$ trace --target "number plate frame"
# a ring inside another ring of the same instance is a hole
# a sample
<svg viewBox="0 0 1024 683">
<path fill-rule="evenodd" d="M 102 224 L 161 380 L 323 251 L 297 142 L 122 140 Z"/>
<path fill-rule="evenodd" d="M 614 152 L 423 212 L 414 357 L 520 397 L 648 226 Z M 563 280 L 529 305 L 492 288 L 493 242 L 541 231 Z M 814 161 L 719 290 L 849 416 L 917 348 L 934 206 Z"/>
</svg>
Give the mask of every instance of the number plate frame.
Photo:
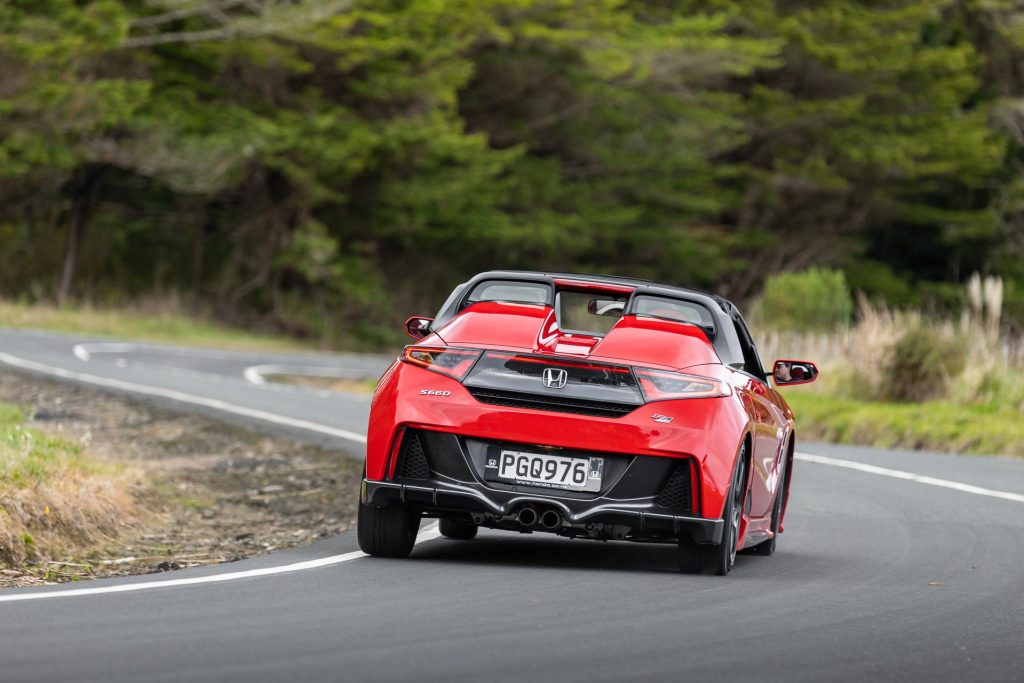
<svg viewBox="0 0 1024 683">
<path fill-rule="evenodd" d="M 571 456 L 516 450 L 508 448 L 493 448 L 489 450 L 485 464 L 485 479 L 511 485 L 569 491 L 579 493 L 600 492 L 603 480 L 604 459 L 600 457 L 587 457 Z M 573 467 L 579 463 L 586 463 L 586 481 L 581 485 L 573 483 L 571 479 Z M 526 465 L 526 476 L 517 476 L 514 469 L 511 476 L 502 476 L 503 472 L 508 475 L 509 457 L 513 458 L 511 466 L 522 472 L 522 467 L 517 465 L 525 461 Z M 546 481 L 545 462 L 556 462 L 556 478 L 552 481 Z M 568 483 L 561 482 L 561 476 L 567 464 Z M 532 476 L 537 470 L 539 465 L 540 476 Z"/>
</svg>

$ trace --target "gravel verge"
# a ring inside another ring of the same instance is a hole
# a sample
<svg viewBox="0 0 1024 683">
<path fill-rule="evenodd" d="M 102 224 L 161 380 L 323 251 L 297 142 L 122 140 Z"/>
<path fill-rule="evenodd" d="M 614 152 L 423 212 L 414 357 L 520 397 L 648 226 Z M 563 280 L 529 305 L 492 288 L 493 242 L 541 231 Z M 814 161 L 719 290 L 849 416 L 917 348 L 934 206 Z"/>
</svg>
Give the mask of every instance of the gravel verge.
<svg viewBox="0 0 1024 683">
<path fill-rule="evenodd" d="M 4 371 L 0 373 L 0 400 L 22 406 L 31 427 L 85 444 L 89 458 L 126 465 L 143 475 L 134 500 L 146 513 L 138 516 L 143 521 L 70 557 L 39 557 L 19 567 L 0 567 L 0 587 L 71 581 L 97 577 L 148 573 L 236 560 L 277 549 L 297 546 L 343 531 L 354 521 L 362 463 L 348 455 L 283 438 L 271 437 L 210 419 L 159 408 L 136 400 Z"/>
</svg>

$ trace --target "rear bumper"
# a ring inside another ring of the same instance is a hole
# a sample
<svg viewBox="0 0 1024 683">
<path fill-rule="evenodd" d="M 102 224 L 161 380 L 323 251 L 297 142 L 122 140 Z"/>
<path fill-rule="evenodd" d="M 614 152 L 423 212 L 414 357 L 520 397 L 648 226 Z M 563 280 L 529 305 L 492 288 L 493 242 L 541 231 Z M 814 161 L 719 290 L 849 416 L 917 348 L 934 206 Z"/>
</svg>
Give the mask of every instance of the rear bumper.
<svg viewBox="0 0 1024 683">
<path fill-rule="evenodd" d="M 458 514 L 477 513 L 503 517 L 511 516 L 518 508 L 529 505 L 556 509 L 570 525 L 605 525 L 629 528 L 631 538 L 672 538 L 686 534 L 699 543 L 721 543 L 724 526 L 724 520 L 677 515 L 654 511 L 654 500 L 631 502 L 618 501 L 601 498 L 579 500 L 488 489 L 470 484 L 434 481 L 421 483 L 363 480 L 361 498 L 365 504 L 384 506 L 399 501 L 410 504 L 417 510 L 431 514 L 453 513 Z"/>
</svg>

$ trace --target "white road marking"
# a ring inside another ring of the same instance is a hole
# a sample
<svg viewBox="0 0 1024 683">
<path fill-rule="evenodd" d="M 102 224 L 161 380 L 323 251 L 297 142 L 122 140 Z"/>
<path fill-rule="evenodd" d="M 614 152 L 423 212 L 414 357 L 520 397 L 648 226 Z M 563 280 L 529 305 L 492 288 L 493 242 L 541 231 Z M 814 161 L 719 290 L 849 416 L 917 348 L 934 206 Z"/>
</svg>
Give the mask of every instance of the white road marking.
<svg viewBox="0 0 1024 683">
<path fill-rule="evenodd" d="M 93 354 L 100 353 L 131 353 L 137 349 L 138 345 L 133 343 L 111 342 L 104 342 L 102 343 L 83 343 L 77 344 L 73 347 L 72 352 L 76 357 L 85 362 L 88 362 Z"/>
<path fill-rule="evenodd" d="M 255 385 L 264 385 L 266 381 L 259 369 L 267 366 L 250 366 L 244 370 L 243 375 L 246 380 Z"/>
<path fill-rule="evenodd" d="M 107 378 L 51 366 L 37 362 L 23 359 L 0 352 L 0 362 L 16 367 L 47 375 L 120 390 L 201 406 L 224 412 L 280 425 L 328 435 L 359 443 L 366 444 L 366 436 L 357 433 L 308 421 L 241 406 L 221 400 L 208 398 L 174 390 L 152 387 L 115 379 Z"/>
<path fill-rule="evenodd" d="M 215 583 L 302 571 L 340 564 L 368 556 L 360 550 L 347 553 L 279 566 L 210 575 L 206 576 L 122 584 L 97 587 L 6 595 L 0 595 L 0 603 L 86 596 Z M 1024 495 L 994 490 L 857 462 L 804 453 L 796 453 L 798 460 L 833 466 L 930 485 L 948 488 L 972 494 L 1024 503 Z M 436 523 L 420 531 L 416 544 L 439 538 L 440 532 Z"/>
<path fill-rule="evenodd" d="M 262 357 L 258 352 L 249 352 L 235 351 L 227 353 L 212 349 L 185 347 L 171 345 L 123 342 L 87 342 L 75 344 L 72 349 L 72 353 L 82 361 L 89 361 L 93 354 L 151 352 L 167 355 L 218 360 L 236 360 L 247 357 L 254 358 Z"/>
<path fill-rule="evenodd" d="M 283 363 L 289 363 L 296 359 L 308 359 L 312 363 L 320 363 L 334 359 L 363 359 L 371 354 L 364 354 L 311 351 L 262 351 L 226 350 L 175 345 L 165 343 L 96 341 L 76 343 L 71 351 L 83 361 L 87 361 L 91 355 L 106 353 L 126 353 L 145 352 L 195 358 L 238 361 L 244 359 L 251 359 L 253 363 L 258 363 L 263 359 L 279 357 Z M 67 335 L 49 334 L 34 330 L 20 330 L 4 328 L 1 333 L 28 336 L 36 336 L 64 341 L 69 341 Z M 386 356 L 380 356 L 381 362 L 386 364 L 390 359 Z"/>
<path fill-rule="evenodd" d="M 292 375 L 346 379 L 375 379 L 376 374 L 365 371 L 323 366 L 313 366 L 278 364 L 251 365 L 244 370 L 243 375 L 250 383 L 263 386 L 266 382 L 265 375 Z"/>
<path fill-rule="evenodd" d="M 302 571 L 340 564 L 369 556 L 361 551 L 354 551 L 348 553 L 299 562 L 287 565 L 217 574 L 207 576 L 121 584 L 97 587 L 6 595 L 0 595 L 0 603 L 73 597 L 141 591 L 151 589 L 198 585 L 275 575 L 285 573 Z M 420 532 L 416 542 L 418 544 L 438 538 L 441 534 L 435 523 Z"/>
<path fill-rule="evenodd" d="M 1024 503 L 1024 495 L 1010 492 L 995 490 L 938 478 L 916 474 L 909 472 L 876 466 L 853 461 L 797 452 L 796 459 L 805 461 L 850 469 L 877 475 L 890 477 L 928 485 L 951 489 L 976 495 Z"/>
</svg>

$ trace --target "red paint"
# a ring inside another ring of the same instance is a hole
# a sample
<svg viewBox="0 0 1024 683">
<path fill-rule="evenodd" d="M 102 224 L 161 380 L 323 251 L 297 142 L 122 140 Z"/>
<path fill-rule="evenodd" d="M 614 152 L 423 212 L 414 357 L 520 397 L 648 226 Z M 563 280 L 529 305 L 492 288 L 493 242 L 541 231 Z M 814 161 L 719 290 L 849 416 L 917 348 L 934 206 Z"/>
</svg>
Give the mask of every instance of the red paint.
<svg viewBox="0 0 1024 683">
<path fill-rule="evenodd" d="M 792 412 L 780 394 L 762 380 L 722 365 L 703 331 L 694 325 L 652 318 L 624 316 L 604 338 L 561 333 L 550 306 L 491 302 L 473 304 L 414 346 L 502 350 L 514 355 L 524 353 L 551 357 L 563 365 L 612 364 L 620 373 L 631 367 L 679 371 L 716 380 L 728 391 L 721 397 L 673 399 L 649 402 L 623 417 L 607 418 L 489 405 L 476 401 L 459 379 L 411 362 L 396 361 L 385 373 L 373 398 L 367 443 L 366 474 L 371 481 L 392 477 L 395 445 L 403 428 L 448 432 L 470 437 L 610 453 L 683 458 L 691 460 L 693 493 L 697 514 L 720 519 L 738 455 L 748 441 L 750 511 L 744 515 L 740 547 L 752 545 L 770 535 L 770 511 L 785 482 L 779 475 L 794 428 Z M 556 279 L 558 287 L 625 293 L 634 288 Z M 670 423 L 654 422 L 654 414 L 672 418 Z"/>
<path fill-rule="evenodd" d="M 693 325 L 659 319 L 633 316 L 623 316 L 595 348 L 593 355 L 608 358 L 626 360 L 636 364 L 648 363 L 676 369 L 698 365 L 720 363 L 717 355 L 701 329 Z"/>
<path fill-rule="evenodd" d="M 513 348 L 536 353 L 552 353 L 587 357 L 615 362 L 627 362 L 675 369 L 720 362 L 702 330 L 694 325 L 653 318 L 625 316 L 603 337 L 574 333 L 563 333 L 558 327 L 553 308 L 540 305 L 481 302 L 468 307 L 434 334 L 449 346 L 463 346 Z M 431 336 L 422 340 L 428 345 Z"/>
<path fill-rule="evenodd" d="M 557 334 L 557 328 L 549 329 L 554 320 L 552 308 L 543 305 L 521 304 L 494 302 L 479 302 L 468 307 L 435 333 L 449 346 L 476 345 L 494 345 L 532 350 L 542 344 L 547 337 Z"/>
<path fill-rule="evenodd" d="M 492 406 L 478 402 L 458 380 L 406 363 L 402 363 L 388 383 L 379 387 L 373 403 L 367 443 L 367 478 L 382 479 L 396 432 L 405 426 L 460 434 L 464 436 L 596 451 L 676 457 L 693 457 L 704 485 L 701 494 L 704 516 L 720 516 L 736 450 L 748 420 L 736 402 L 719 399 L 693 399 L 657 402 L 642 406 L 623 418 L 605 418 Z M 440 399 L 419 395 L 422 389 L 450 391 L 451 395 Z M 653 413 L 674 417 L 670 424 L 657 423 L 652 418 Z"/>
</svg>

